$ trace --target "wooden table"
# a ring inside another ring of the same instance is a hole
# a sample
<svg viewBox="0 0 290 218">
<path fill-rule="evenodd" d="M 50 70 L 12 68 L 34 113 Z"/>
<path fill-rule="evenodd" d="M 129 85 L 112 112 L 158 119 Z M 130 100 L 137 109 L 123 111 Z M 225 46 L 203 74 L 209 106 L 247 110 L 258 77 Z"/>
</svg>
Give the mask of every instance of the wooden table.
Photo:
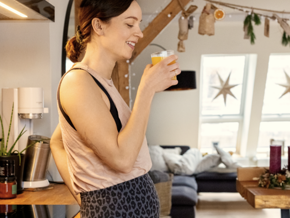
<svg viewBox="0 0 290 218">
<path fill-rule="evenodd" d="M 18 194 L 16 198 L 12 199 L 0 199 L 0 205 L 77 205 L 76 201 L 65 184 L 53 184 L 53 188 L 51 189 L 38 191 L 32 192 L 34 191 L 25 191 L 21 194 Z"/>
<path fill-rule="evenodd" d="M 258 187 L 258 181 L 244 181 L 243 182 L 244 178 L 241 178 L 242 181 L 239 180 L 239 172 L 238 174 L 238 178 L 236 184 L 237 191 L 241 194 L 242 197 L 246 199 L 249 204 L 253 207 L 258 209 L 267 208 L 277 208 L 281 209 L 281 218 L 290 218 L 289 212 L 290 206 L 290 190 L 272 189 L 270 189 Z M 253 177 L 250 178 L 253 179 Z"/>
</svg>

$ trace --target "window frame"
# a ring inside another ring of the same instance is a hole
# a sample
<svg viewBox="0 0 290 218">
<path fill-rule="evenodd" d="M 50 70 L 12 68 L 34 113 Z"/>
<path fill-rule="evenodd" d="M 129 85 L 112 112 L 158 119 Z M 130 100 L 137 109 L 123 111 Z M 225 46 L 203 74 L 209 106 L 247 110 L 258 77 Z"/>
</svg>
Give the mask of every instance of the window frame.
<svg viewBox="0 0 290 218">
<path fill-rule="evenodd" d="M 236 151 L 240 150 L 242 135 L 244 117 L 245 107 L 246 96 L 247 92 L 249 67 L 250 59 L 250 55 L 248 54 L 206 54 L 201 56 L 201 67 L 200 80 L 200 84 L 203 85 L 204 73 L 204 58 L 207 57 L 211 57 L 232 56 L 244 56 L 245 58 L 244 69 L 243 81 L 242 86 L 243 84 L 240 106 L 240 113 L 236 115 L 231 114 L 215 115 L 202 115 L 202 107 L 203 91 L 203 87 L 201 88 L 200 93 L 200 103 L 199 101 L 200 109 L 200 128 L 201 130 L 201 125 L 205 123 L 219 123 L 238 122 L 239 124 L 238 133 L 237 131 Z M 200 150 L 202 147 L 201 143 L 201 139 L 199 137 L 199 141 L 198 146 Z"/>
<path fill-rule="evenodd" d="M 263 114 L 263 106 L 261 109 L 261 117 L 260 126 L 262 122 L 285 122 L 290 121 L 290 113 L 281 113 L 271 114 L 267 113 Z M 267 75 L 265 87 L 264 93 L 265 92 L 263 99 L 263 102 L 265 99 L 267 84 L 268 77 L 270 64 L 270 60 L 271 56 L 282 56 L 286 55 L 290 56 L 290 53 L 271 53 L 269 56 L 269 58 L 267 74 L 266 77 Z M 257 155 L 260 155 L 266 153 L 264 152 L 259 152 L 259 140 L 257 144 L 257 150 L 256 148 Z M 260 136 L 260 129 L 259 131 L 259 135 L 258 139 Z M 286 145 L 284 149 L 287 147 Z"/>
</svg>

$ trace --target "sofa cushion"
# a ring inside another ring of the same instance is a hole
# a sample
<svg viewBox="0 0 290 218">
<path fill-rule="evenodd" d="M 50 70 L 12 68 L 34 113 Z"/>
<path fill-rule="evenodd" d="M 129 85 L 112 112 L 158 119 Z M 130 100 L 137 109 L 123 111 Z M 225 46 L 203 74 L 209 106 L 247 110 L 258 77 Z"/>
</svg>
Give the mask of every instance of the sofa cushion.
<svg viewBox="0 0 290 218">
<path fill-rule="evenodd" d="M 202 172 L 204 173 L 197 174 L 195 177 L 196 181 L 203 180 L 231 180 L 236 181 L 237 175 L 237 173 L 223 173 L 207 172 Z"/>
<path fill-rule="evenodd" d="M 195 206 L 198 200 L 197 193 L 195 190 L 189 187 L 185 186 L 172 186 L 172 205 L 190 205 Z"/>
<path fill-rule="evenodd" d="M 160 170 L 150 170 L 148 173 L 152 180 L 154 184 L 162 182 L 165 182 L 170 181 L 170 175 L 168 173 L 159 171 Z"/>
<path fill-rule="evenodd" d="M 172 173 L 177 174 L 186 175 L 190 175 L 194 174 L 196 168 L 199 162 L 201 161 L 202 157 L 202 156 L 199 150 L 194 148 L 189 149 L 184 155 L 180 155 L 165 153 L 163 153 L 163 157 L 168 167 Z"/>
<path fill-rule="evenodd" d="M 172 149 L 176 147 L 177 147 L 181 148 L 181 153 L 180 154 L 182 155 L 191 148 L 189 146 L 181 145 L 159 145 L 163 148 L 168 149 Z"/>
<path fill-rule="evenodd" d="M 238 167 L 242 167 L 235 161 L 234 161 L 232 157 L 229 153 L 225 151 L 217 145 L 214 145 L 214 147 L 219 155 L 221 156 L 221 162 L 228 168 L 233 168 L 237 169 Z"/>
<path fill-rule="evenodd" d="M 175 175 L 173 179 L 173 184 L 171 185 L 176 186 L 186 186 L 191 188 L 195 190 L 196 192 L 197 190 L 197 185 L 196 181 L 194 177 L 185 176 Z"/>
<path fill-rule="evenodd" d="M 163 156 L 163 148 L 157 145 L 152 145 L 150 146 L 149 147 L 149 151 L 152 163 L 152 166 L 151 171 L 155 170 L 164 171 L 168 171 L 168 168 L 164 160 L 162 154 Z"/>
<path fill-rule="evenodd" d="M 214 167 L 218 166 L 221 162 L 221 158 L 220 155 L 216 154 L 209 154 L 202 158 L 202 159 L 197 166 L 195 170 L 195 174 L 196 174 L 209 170 Z"/>
</svg>

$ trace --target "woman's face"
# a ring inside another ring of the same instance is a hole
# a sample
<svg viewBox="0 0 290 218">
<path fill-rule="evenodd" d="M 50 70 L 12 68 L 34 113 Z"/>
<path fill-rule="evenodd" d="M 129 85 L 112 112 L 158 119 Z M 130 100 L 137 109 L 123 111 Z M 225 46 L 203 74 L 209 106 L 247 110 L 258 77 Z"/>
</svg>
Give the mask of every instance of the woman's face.
<svg viewBox="0 0 290 218">
<path fill-rule="evenodd" d="M 127 59 L 127 60 L 131 58 L 134 49 L 136 44 L 140 38 L 144 38 L 139 26 L 142 19 L 142 13 L 141 9 L 139 5 L 136 1 L 133 1 L 128 9 L 122 14 L 116 17 L 112 18 L 108 24 L 106 24 L 103 30 L 104 36 L 100 37 L 102 45 L 110 54 L 112 54 L 115 60 Z"/>
</svg>

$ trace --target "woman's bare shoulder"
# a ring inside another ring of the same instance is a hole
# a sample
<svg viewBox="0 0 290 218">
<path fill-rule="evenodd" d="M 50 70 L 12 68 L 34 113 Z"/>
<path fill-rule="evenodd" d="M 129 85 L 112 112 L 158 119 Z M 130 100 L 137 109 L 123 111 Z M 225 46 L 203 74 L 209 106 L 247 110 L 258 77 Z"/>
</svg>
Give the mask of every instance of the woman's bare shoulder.
<svg viewBox="0 0 290 218">
<path fill-rule="evenodd" d="M 99 88 L 96 84 L 91 75 L 87 72 L 83 70 L 75 70 L 66 74 L 61 84 L 60 89 L 60 98 L 63 107 L 66 112 L 69 111 L 69 108 L 74 108 L 80 104 L 85 104 L 84 106 L 88 104 L 92 101 L 103 103 L 101 92 Z"/>
</svg>

